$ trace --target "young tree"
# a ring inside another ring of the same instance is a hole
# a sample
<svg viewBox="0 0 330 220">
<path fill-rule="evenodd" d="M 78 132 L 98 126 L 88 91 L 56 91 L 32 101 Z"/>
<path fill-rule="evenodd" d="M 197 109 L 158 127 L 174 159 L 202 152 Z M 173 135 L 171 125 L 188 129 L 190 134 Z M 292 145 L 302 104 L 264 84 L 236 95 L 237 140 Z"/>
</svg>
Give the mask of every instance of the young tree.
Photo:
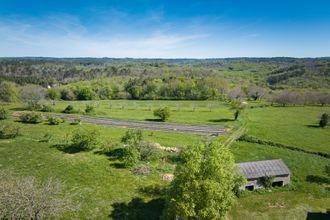
<svg viewBox="0 0 330 220">
<path fill-rule="evenodd" d="M 323 128 L 327 126 L 328 122 L 329 116 L 327 113 L 323 113 L 321 116 L 321 118 L 319 122 L 319 126 Z"/>
<path fill-rule="evenodd" d="M 126 167 L 131 167 L 135 165 L 140 160 L 141 156 L 139 149 L 139 146 L 143 139 L 143 135 L 141 130 L 137 130 L 131 129 L 133 130 L 128 130 L 125 134 L 121 139 L 121 142 L 125 144 L 125 150 L 124 154 L 122 158 L 123 162 Z"/>
<path fill-rule="evenodd" d="M 238 184 L 238 179 L 242 180 L 236 173 L 236 169 L 233 156 L 228 148 L 216 143 L 209 144 L 201 144 L 186 148 L 181 157 L 182 161 L 177 167 L 175 173 L 175 177 L 170 186 L 167 198 L 167 203 L 163 218 L 166 219 L 174 219 L 175 217 L 181 219 L 224 219 L 235 199 L 234 189 L 236 189 Z"/>
<path fill-rule="evenodd" d="M 234 111 L 235 109 L 234 116 L 234 120 L 237 120 L 241 112 L 246 108 L 247 104 L 248 103 L 242 102 L 232 102 L 231 106 L 232 105 L 231 109 L 232 108 Z"/>
<path fill-rule="evenodd" d="M 154 116 L 159 117 L 161 121 L 166 121 L 170 116 L 170 109 L 167 107 L 163 107 L 165 108 L 159 108 L 155 110 L 154 111 Z"/>
</svg>

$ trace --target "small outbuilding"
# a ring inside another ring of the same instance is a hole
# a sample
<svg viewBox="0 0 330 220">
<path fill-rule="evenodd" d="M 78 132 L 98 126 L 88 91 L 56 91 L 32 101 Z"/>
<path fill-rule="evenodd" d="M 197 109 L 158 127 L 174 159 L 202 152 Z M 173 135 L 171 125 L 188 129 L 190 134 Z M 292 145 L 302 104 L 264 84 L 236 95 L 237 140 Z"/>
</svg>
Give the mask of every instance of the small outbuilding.
<svg viewBox="0 0 330 220">
<path fill-rule="evenodd" d="M 247 183 L 241 188 L 244 190 L 253 190 L 258 189 L 264 187 L 262 179 L 268 177 L 272 177 L 272 186 L 284 186 L 290 184 L 290 171 L 281 159 L 276 159 L 274 160 L 267 160 L 257 161 L 238 163 L 236 164 L 239 168 L 238 172 L 243 175 L 247 178 Z"/>
</svg>

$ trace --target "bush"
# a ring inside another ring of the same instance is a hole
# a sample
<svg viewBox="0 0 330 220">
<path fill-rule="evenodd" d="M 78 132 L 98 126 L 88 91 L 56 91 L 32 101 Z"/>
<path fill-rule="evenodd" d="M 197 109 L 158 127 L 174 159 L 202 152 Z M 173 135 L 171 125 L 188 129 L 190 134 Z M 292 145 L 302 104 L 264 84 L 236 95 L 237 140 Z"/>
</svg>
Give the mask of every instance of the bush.
<svg viewBox="0 0 330 220">
<path fill-rule="evenodd" d="M 89 114 L 87 113 L 92 113 L 94 110 L 94 106 L 90 105 L 86 105 L 85 112 L 85 113 Z"/>
<path fill-rule="evenodd" d="M 260 180 L 263 186 L 267 189 L 272 187 L 272 183 L 274 179 L 274 177 L 270 176 L 265 176 L 261 178 L 260 179 Z"/>
<path fill-rule="evenodd" d="M 5 139 L 14 138 L 20 134 L 20 127 L 17 126 L 13 124 L 7 124 L 1 123 L 0 126 L 0 139 Z"/>
<path fill-rule="evenodd" d="M 72 142 L 72 146 L 80 150 L 87 151 L 91 150 L 95 148 L 96 148 L 99 143 L 98 138 L 99 140 L 99 133 L 95 130 L 78 130 L 74 132 L 71 140 Z"/>
<path fill-rule="evenodd" d="M 63 113 L 72 114 L 70 113 L 75 113 L 76 112 L 73 106 L 72 105 L 68 105 L 62 112 Z"/>
<path fill-rule="evenodd" d="M 24 123 L 30 123 L 34 124 L 39 123 L 43 121 L 43 115 L 40 113 L 32 112 L 30 113 L 23 113 L 20 117 L 20 121 Z"/>
<path fill-rule="evenodd" d="M 154 116 L 159 117 L 161 121 L 166 121 L 170 116 L 170 111 L 168 107 L 163 107 L 165 108 L 159 108 L 155 110 L 154 111 Z"/>
<path fill-rule="evenodd" d="M 143 139 L 143 135 L 142 130 L 129 129 L 121 139 L 121 142 L 127 145 L 133 145 L 137 146 Z"/>
<path fill-rule="evenodd" d="M 51 125 L 58 125 L 64 121 L 62 119 L 57 117 L 49 116 L 48 119 L 48 124 Z"/>
<path fill-rule="evenodd" d="M 328 119 L 329 117 L 327 113 L 324 113 L 324 115 L 323 113 L 319 122 L 319 126 L 323 128 L 327 126 L 328 122 Z"/>
<path fill-rule="evenodd" d="M 150 168 L 146 166 L 141 166 L 143 167 L 138 167 L 133 170 L 133 173 L 136 175 L 146 175 L 150 174 L 151 170 Z"/>
<path fill-rule="evenodd" d="M 140 160 L 144 161 L 148 161 L 157 159 L 159 155 L 159 150 L 155 148 L 154 144 L 150 142 L 142 142 L 137 146 L 140 153 Z"/>
<path fill-rule="evenodd" d="M 42 105 L 40 111 L 45 112 L 52 112 L 55 110 L 49 105 Z"/>
<path fill-rule="evenodd" d="M 8 115 L 8 112 L 5 108 L 1 107 L 0 108 L 0 120 L 2 120 L 7 119 Z"/>
</svg>

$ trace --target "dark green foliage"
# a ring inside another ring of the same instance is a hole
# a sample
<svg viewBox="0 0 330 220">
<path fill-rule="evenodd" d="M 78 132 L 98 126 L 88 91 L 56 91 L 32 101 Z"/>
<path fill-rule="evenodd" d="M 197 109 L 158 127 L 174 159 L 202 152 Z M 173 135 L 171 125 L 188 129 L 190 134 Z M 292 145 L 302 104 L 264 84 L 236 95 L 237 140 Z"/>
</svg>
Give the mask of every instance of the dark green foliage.
<svg viewBox="0 0 330 220">
<path fill-rule="evenodd" d="M 60 118 L 52 116 L 49 116 L 47 120 L 48 120 L 48 124 L 51 125 L 58 125 L 64 121 Z"/>
<path fill-rule="evenodd" d="M 272 187 L 272 183 L 274 179 L 274 177 L 270 176 L 265 176 L 261 178 L 260 179 L 260 180 L 263 186 L 267 189 L 271 188 Z"/>
<path fill-rule="evenodd" d="M 161 121 L 166 121 L 170 116 L 170 109 L 167 107 L 163 107 L 165 108 L 159 108 L 155 110 L 154 111 L 154 116 L 159 117 Z"/>
<path fill-rule="evenodd" d="M 74 132 L 71 140 L 72 144 L 72 148 L 73 147 L 82 151 L 89 151 L 97 147 L 99 143 L 99 137 L 100 135 L 98 131 L 96 130 L 89 130 L 79 129 Z"/>
<path fill-rule="evenodd" d="M 7 139 L 14 138 L 20 134 L 20 127 L 17 126 L 13 124 L 5 123 L 0 123 L 0 139 Z"/>
<path fill-rule="evenodd" d="M 43 121 L 43 115 L 41 113 L 35 112 L 32 112 L 28 113 L 24 113 L 19 117 L 21 122 L 26 123 L 30 123 L 34 124 L 39 123 Z"/>
<path fill-rule="evenodd" d="M 75 100 L 75 98 L 76 98 L 74 94 L 70 89 L 66 88 L 65 88 L 61 90 L 60 93 L 60 98 L 63 100 Z"/>
<path fill-rule="evenodd" d="M 68 105 L 62 112 L 64 113 L 71 114 L 76 112 L 73 106 L 72 105 Z"/>
<path fill-rule="evenodd" d="M 77 100 L 91 100 L 93 99 L 95 95 L 91 88 L 89 87 L 85 87 L 85 86 L 83 87 L 79 87 L 75 88 L 74 93 L 76 96 Z"/>
<path fill-rule="evenodd" d="M 0 120 L 2 120 L 7 119 L 8 115 L 8 112 L 5 108 L 1 107 L 0 108 Z"/>
<path fill-rule="evenodd" d="M 60 99 L 61 95 L 59 90 L 58 89 L 50 88 L 52 89 L 48 89 L 47 92 L 47 97 L 52 100 L 56 100 Z"/>
<path fill-rule="evenodd" d="M 323 113 L 319 122 L 319 126 L 323 128 L 327 126 L 329 118 L 329 115 L 326 113 L 324 113 L 324 115 Z"/>
<path fill-rule="evenodd" d="M 85 112 L 85 113 L 89 114 L 87 113 L 90 113 L 94 112 L 94 106 L 92 105 L 86 105 Z"/>
</svg>

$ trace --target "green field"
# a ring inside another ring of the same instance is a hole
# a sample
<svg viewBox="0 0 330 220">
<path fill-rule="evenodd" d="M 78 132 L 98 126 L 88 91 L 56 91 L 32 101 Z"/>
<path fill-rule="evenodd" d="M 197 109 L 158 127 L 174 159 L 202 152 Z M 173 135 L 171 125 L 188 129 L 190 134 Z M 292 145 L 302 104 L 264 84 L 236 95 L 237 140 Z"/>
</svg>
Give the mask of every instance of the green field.
<svg viewBox="0 0 330 220">
<path fill-rule="evenodd" d="M 131 171 L 120 166 L 120 161 L 111 155 L 101 153 L 99 148 L 91 152 L 66 153 L 58 149 L 56 145 L 66 143 L 74 130 L 95 128 L 100 131 L 102 143 L 115 143 L 114 150 L 120 147 L 120 138 L 127 129 L 106 127 L 88 124 L 72 125 L 66 122 L 56 126 L 51 126 L 46 123 L 36 124 L 24 124 L 16 122 L 14 118 L 5 120 L 19 125 L 22 129 L 22 135 L 14 139 L 0 139 L 0 169 L 12 169 L 20 175 L 31 175 L 43 180 L 49 177 L 54 177 L 64 182 L 66 192 L 74 195 L 72 200 L 80 206 L 78 212 L 64 213 L 62 217 L 66 219 L 72 218 L 79 219 L 88 217 L 95 219 L 106 219 L 121 211 L 120 207 L 133 212 L 142 212 L 151 219 L 160 213 L 157 201 L 158 196 L 144 194 L 141 189 L 155 184 L 164 185 L 160 177 L 161 173 L 174 172 L 175 162 L 151 162 L 152 172 L 149 176 L 134 176 Z M 330 107 L 283 107 L 247 108 L 238 122 L 231 121 L 233 111 L 229 106 L 220 102 L 206 101 L 102 101 L 93 103 L 96 108 L 95 117 L 112 117 L 110 118 L 144 120 L 154 118 L 152 110 L 160 106 L 171 106 L 170 122 L 202 124 L 218 124 L 232 126 L 247 125 L 247 133 L 258 138 L 314 151 L 329 152 L 330 134 L 330 128 L 323 129 L 311 126 L 316 124 L 321 113 L 330 111 Z M 288 187 L 273 189 L 271 193 L 266 191 L 243 193 L 230 213 L 230 219 L 305 219 L 308 212 L 325 212 L 330 206 L 330 198 L 329 183 L 324 171 L 325 166 L 329 164 L 329 159 L 315 155 L 262 145 L 252 144 L 244 142 L 236 142 L 230 147 L 237 162 L 256 160 L 281 158 L 288 166 L 292 173 L 292 184 Z M 157 142 L 164 146 L 184 148 L 203 139 L 203 136 L 152 131 L 144 131 L 145 138 L 150 141 Z M 54 106 L 57 112 L 63 110 L 68 104 L 72 104 L 82 112 L 87 102 L 56 102 Z M 135 197 L 143 199 L 135 209 L 128 205 Z M 53 137 L 49 143 L 39 142 L 46 133 L 50 133 Z M 5 105 L 10 111 L 22 110 L 19 104 Z M 176 156 L 172 153 L 163 155 Z"/>
</svg>

